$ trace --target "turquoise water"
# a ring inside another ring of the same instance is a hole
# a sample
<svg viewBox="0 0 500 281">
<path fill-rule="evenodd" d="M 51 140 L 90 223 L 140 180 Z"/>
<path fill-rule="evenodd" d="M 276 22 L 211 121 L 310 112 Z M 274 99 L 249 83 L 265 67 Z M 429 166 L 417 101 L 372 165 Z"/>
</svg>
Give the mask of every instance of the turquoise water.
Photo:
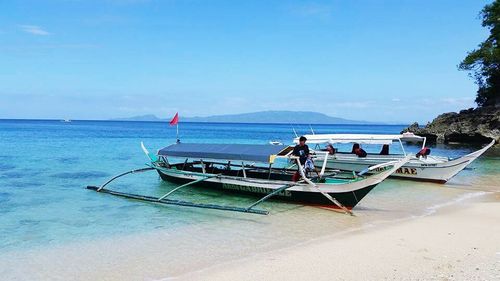
<svg viewBox="0 0 500 281">
<path fill-rule="evenodd" d="M 119 198 L 86 190 L 85 186 L 102 184 L 107 178 L 124 171 L 142 167 L 147 160 L 140 148 L 141 140 L 153 151 L 175 142 L 175 129 L 162 122 L 132 122 L 76 121 L 65 123 L 58 121 L 16 120 L 0 120 L 0 251 L 4 253 L 35 248 L 52 247 L 85 241 L 93 241 L 105 237 L 118 237 L 160 231 L 176 237 L 184 236 L 179 243 L 185 246 L 184 252 L 196 251 L 188 246 L 197 239 L 200 231 L 211 241 L 207 246 L 216 248 L 222 242 L 221 233 L 230 241 L 239 252 L 271 248 L 379 221 L 396 219 L 423 214 L 434 207 L 483 190 L 499 189 L 499 150 L 492 149 L 446 185 L 396 180 L 387 180 L 366 197 L 355 210 L 357 216 L 353 218 L 321 209 L 292 204 L 266 202 L 261 207 L 271 211 L 271 217 L 178 207 L 166 207 Z M 187 123 L 180 126 L 182 142 L 257 143 L 264 144 L 271 140 L 280 140 L 288 144 L 294 137 L 291 125 L 265 124 L 219 124 Z M 113 183 L 110 188 L 157 196 L 167 192 L 175 185 L 161 181 L 156 173 L 148 172 L 127 177 Z M 244 206 L 254 201 L 254 197 L 226 195 L 193 187 L 175 194 L 175 198 L 200 202 Z M 399 133 L 404 125 L 313 125 L 315 133 Z M 431 146 L 433 155 L 457 157 L 478 149 L 478 146 L 456 145 Z M 309 133 L 309 126 L 294 126 L 299 133 Z M 234 252 L 221 250 L 220 256 L 231 256 Z M 408 146 L 408 151 L 417 151 L 419 146 Z M 257 239 L 259 247 L 252 246 Z M 284 238 L 276 241 L 276 235 Z"/>
</svg>

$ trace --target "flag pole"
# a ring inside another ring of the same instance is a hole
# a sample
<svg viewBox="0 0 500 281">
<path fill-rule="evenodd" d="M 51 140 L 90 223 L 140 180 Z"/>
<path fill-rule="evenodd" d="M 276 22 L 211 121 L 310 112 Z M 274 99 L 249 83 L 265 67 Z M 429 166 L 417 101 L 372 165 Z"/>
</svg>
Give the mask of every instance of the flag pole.
<svg viewBox="0 0 500 281">
<path fill-rule="evenodd" d="M 177 122 L 176 127 L 176 133 L 177 143 L 180 143 L 179 134 L 179 126 Z"/>
<path fill-rule="evenodd" d="M 179 134 L 179 127 L 178 122 L 179 118 L 178 116 L 178 112 L 177 112 L 170 122 L 170 126 L 175 125 L 176 125 L 176 143 L 180 143 Z"/>
</svg>

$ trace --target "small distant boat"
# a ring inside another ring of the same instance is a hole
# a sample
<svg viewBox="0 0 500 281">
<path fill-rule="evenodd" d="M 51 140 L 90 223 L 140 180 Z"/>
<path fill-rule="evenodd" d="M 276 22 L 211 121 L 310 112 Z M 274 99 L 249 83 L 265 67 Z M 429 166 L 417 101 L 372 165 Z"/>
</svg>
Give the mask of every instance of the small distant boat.
<svg viewBox="0 0 500 281">
<path fill-rule="evenodd" d="M 445 183 L 457 174 L 491 147 L 496 142 L 494 140 L 483 148 L 479 150 L 459 158 L 453 159 L 443 157 L 427 155 L 419 156 L 415 154 L 408 154 L 403 146 L 403 142 L 422 143 L 421 149 L 425 149 L 426 138 L 412 133 L 405 133 L 400 135 L 336 134 L 325 134 L 305 135 L 308 144 L 315 144 L 317 149 L 321 149 L 320 145 L 325 144 L 349 144 L 372 145 L 389 145 L 394 142 L 399 144 L 403 154 L 376 153 L 377 154 L 369 153 L 364 157 L 360 157 L 350 152 L 338 152 L 333 155 L 327 155 L 327 168 L 351 171 L 362 171 L 368 167 L 389 161 L 394 161 L 399 160 L 411 155 L 411 159 L 404 165 L 395 171 L 391 177 L 441 183 Z M 293 142 L 298 143 L 298 138 L 295 138 Z"/>
<path fill-rule="evenodd" d="M 64 119 L 60 121 L 66 123 L 70 123 L 73 121 L 70 119 Z"/>
<path fill-rule="evenodd" d="M 283 145 L 283 143 L 279 141 L 275 140 L 271 141 L 269 141 L 269 144 L 274 145 Z"/>
<path fill-rule="evenodd" d="M 90 185 L 86 188 L 123 197 L 158 203 L 260 214 L 268 214 L 266 211 L 253 208 L 273 196 L 283 200 L 315 205 L 327 206 L 343 210 L 348 213 L 377 185 L 402 166 L 409 158 L 379 164 L 357 174 L 351 173 L 347 175 L 326 168 L 328 162 L 324 161 L 320 171 L 314 177 L 307 175 L 297 157 L 292 155 L 293 147 L 280 145 L 218 144 L 188 143 L 176 143 L 159 150 L 156 155 L 152 154 L 141 144 L 144 151 L 151 161 L 148 167 L 127 172 L 114 177 L 99 187 Z M 154 197 L 120 192 L 103 188 L 118 177 L 132 173 L 141 172 L 147 170 L 155 170 L 163 180 L 181 184 L 164 195 L 159 197 Z M 196 203 L 169 199 L 170 195 L 180 189 L 190 185 L 196 185 L 200 187 L 216 189 L 226 193 L 244 193 L 259 196 L 259 200 L 245 208 L 238 207 Z M 297 163 L 298 169 L 274 167 L 276 159 L 283 159 L 284 164 L 291 160 Z M 297 181 L 293 181 L 294 175 L 299 172 Z M 373 175 L 366 176 L 367 171 L 374 171 Z"/>
</svg>

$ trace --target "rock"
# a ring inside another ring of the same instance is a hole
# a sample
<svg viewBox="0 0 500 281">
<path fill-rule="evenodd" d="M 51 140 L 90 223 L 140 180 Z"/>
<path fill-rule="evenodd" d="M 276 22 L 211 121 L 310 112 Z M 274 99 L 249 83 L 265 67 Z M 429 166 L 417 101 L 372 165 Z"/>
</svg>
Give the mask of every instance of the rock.
<svg viewBox="0 0 500 281">
<path fill-rule="evenodd" d="M 404 129 L 401 133 L 408 132 L 412 132 L 418 135 L 427 137 L 427 142 L 432 142 L 445 143 L 449 142 L 470 143 L 489 143 L 493 138 L 498 143 L 500 139 L 500 108 L 495 106 L 489 107 L 471 108 L 458 112 L 460 113 L 453 112 L 441 114 L 424 127 L 420 127 L 418 123 L 411 124 L 408 128 Z"/>
</svg>

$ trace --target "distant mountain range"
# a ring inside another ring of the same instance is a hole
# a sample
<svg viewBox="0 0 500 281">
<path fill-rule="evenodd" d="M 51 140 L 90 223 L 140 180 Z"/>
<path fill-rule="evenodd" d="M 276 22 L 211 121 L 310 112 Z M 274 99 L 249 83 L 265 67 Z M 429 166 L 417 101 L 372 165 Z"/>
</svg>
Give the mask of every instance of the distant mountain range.
<svg viewBox="0 0 500 281">
<path fill-rule="evenodd" d="M 307 111 L 259 111 L 261 112 L 243 113 L 239 114 L 217 115 L 202 117 L 186 117 L 180 116 L 179 121 L 182 122 L 199 122 L 222 123 L 272 123 L 295 124 L 375 124 L 372 122 L 347 119 L 329 116 L 322 113 Z M 167 119 L 163 119 L 151 114 L 124 118 L 116 118 L 111 120 L 118 121 L 170 121 Z"/>
<path fill-rule="evenodd" d="M 180 122 L 202 122 L 225 123 L 273 123 L 296 124 L 374 124 L 374 122 L 352 120 L 329 116 L 321 113 L 304 111 L 260 111 L 262 112 L 244 113 L 240 114 L 218 115 L 203 117 L 186 117 L 180 116 Z M 117 118 L 111 120 L 122 121 L 170 121 L 167 119 L 161 119 L 154 115 L 144 115 L 127 118 Z"/>
</svg>

